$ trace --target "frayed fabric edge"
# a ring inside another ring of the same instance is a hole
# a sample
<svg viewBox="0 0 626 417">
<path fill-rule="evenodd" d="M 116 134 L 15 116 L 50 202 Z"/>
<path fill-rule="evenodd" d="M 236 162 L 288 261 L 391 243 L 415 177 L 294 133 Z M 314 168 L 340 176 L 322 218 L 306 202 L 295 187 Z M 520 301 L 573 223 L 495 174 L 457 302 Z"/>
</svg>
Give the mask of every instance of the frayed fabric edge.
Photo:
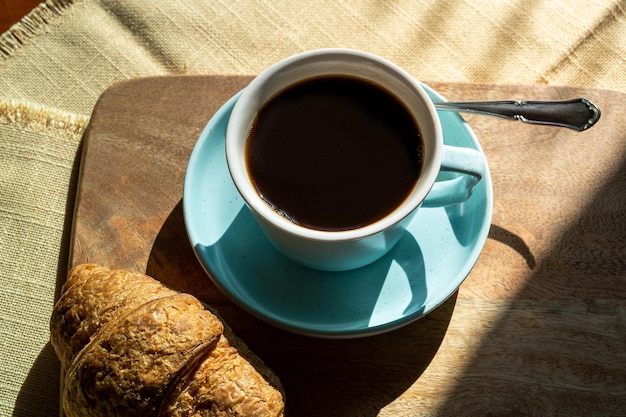
<svg viewBox="0 0 626 417">
<path fill-rule="evenodd" d="M 46 2 L 39 5 L 34 9 L 19 22 L 14 25 L 0 36 L 0 59 L 5 59 L 9 57 L 31 38 L 39 33 L 43 32 L 48 24 L 53 20 L 61 15 L 74 4 L 83 0 L 47 0 Z"/>
<path fill-rule="evenodd" d="M 68 140 L 78 142 L 81 140 L 90 120 L 89 116 L 72 113 L 59 109 L 44 106 L 40 104 L 17 100 L 4 100 L 0 99 L 0 124 L 9 125 L 13 125 L 21 129 L 25 129 L 36 132 L 47 132 L 64 138 Z"/>
</svg>

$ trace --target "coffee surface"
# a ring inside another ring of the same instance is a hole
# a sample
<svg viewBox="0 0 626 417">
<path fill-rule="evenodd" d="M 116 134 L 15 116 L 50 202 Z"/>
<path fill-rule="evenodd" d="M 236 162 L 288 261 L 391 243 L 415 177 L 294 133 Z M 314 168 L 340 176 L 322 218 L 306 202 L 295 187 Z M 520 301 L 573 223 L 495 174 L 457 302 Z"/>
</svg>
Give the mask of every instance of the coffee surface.
<svg viewBox="0 0 626 417">
<path fill-rule="evenodd" d="M 404 105 L 389 92 L 367 81 L 345 76 L 327 76 L 311 79 L 292 85 L 264 104 L 250 130 L 246 148 L 246 159 L 251 179 L 261 197 L 276 210 L 296 223 L 309 228 L 324 230 L 349 230 L 370 224 L 386 216 L 403 202 L 418 180 L 422 163 L 422 142 L 418 126 Z"/>
</svg>

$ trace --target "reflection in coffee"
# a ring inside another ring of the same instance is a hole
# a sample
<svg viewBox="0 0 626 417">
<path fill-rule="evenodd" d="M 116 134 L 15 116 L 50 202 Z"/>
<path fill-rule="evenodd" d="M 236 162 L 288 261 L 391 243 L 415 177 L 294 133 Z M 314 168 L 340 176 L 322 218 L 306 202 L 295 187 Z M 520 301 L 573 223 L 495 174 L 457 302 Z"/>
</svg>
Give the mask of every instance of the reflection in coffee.
<svg viewBox="0 0 626 417">
<path fill-rule="evenodd" d="M 347 76 L 324 76 L 303 81 L 288 87 L 264 104 L 251 127 L 246 148 L 246 159 L 251 179 L 261 197 L 276 210 L 296 223 L 309 228 L 334 231 L 354 229 L 373 223 L 390 213 L 404 201 L 417 182 L 422 166 L 422 143 L 419 129 L 414 119 L 402 103 L 388 91 L 367 81 Z"/>
</svg>

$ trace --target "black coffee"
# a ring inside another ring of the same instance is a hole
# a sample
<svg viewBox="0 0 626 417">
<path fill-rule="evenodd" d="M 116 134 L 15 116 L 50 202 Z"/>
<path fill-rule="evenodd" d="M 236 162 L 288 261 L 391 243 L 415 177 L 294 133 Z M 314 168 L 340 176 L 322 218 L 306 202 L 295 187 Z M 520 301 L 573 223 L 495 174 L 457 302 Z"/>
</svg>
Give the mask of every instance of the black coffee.
<svg viewBox="0 0 626 417">
<path fill-rule="evenodd" d="M 417 182 L 422 164 L 422 142 L 418 126 L 404 105 L 389 92 L 365 80 L 344 76 L 325 76 L 304 81 L 289 87 L 267 102 L 261 109 L 249 133 L 246 151 L 246 159 L 252 180 L 262 198 L 278 211 L 296 223 L 309 228 L 324 230 L 349 230 L 373 223 L 391 212 L 403 202 Z"/>
</svg>

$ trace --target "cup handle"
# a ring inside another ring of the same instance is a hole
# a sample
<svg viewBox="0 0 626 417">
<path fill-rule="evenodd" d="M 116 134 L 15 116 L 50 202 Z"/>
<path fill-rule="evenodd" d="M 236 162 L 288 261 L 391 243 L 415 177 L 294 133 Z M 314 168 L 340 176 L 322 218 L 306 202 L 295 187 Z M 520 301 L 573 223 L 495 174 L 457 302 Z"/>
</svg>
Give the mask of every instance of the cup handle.
<svg viewBox="0 0 626 417">
<path fill-rule="evenodd" d="M 482 178 L 486 163 L 483 154 L 475 149 L 456 147 L 448 145 L 444 145 L 443 158 L 441 166 L 441 171 L 463 174 L 451 179 L 436 181 L 431 190 L 422 204 L 422 207 L 440 207 L 452 205 L 460 203 L 466 200 L 470 197 L 474 187 Z"/>
</svg>

